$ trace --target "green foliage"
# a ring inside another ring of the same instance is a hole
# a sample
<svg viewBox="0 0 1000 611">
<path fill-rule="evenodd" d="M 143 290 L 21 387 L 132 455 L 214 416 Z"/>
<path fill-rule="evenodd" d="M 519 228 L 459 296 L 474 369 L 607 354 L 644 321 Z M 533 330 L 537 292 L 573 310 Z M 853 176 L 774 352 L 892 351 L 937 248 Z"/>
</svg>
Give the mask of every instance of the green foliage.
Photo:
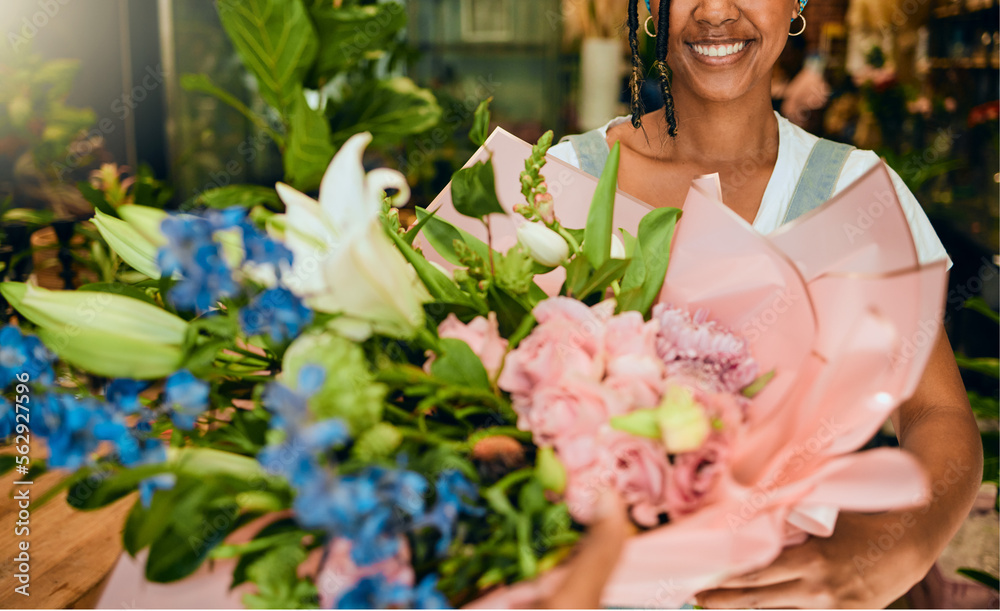
<svg viewBox="0 0 1000 611">
<path fill-rule="evenodd" d="M 283 205 L 274 188 L 252 185 L 230 185 L 204 191 L 197 196 L 192 203 L 194 206 L 223 209 L 235 206 L 250 208 L 259 204 L 275 211 L 283 211 Z"/>
<path fill-rule="evenodd" d="M 261 96 L 268 104 L 284 115 L 291 114 L 299 96 L 299 86 L 310 72 L 319 50 L 319 38 L 302 0 L 217 0 L 218 12 L 223 26 L 251 74 L 256 78 Z"/>
<path fill-rule="evenodd" d="M 309 82 L 310 86 L 319 86 L 341 73 L 358 69 L 363 61 L 380 59 L 392 45 L 406 24 L 406 7 L 398 2 L 389 2 L 360 6 L 345 3 L 341 6 L 330 2 L 313 2 L 310 13 L 319 36 L 320 48 Z"/>
<path fill-rule="evenodd" d="M 432 374 L 441 379 L 452 384 L 468 387 L 489 390 L 490 386 L 488 375 L 480 359 L 463 340 L 444 338 L 440 340 L 441 354 L 434 362 L 431 367 Z"/>
<path fill-rule="evenodd" d="M 962 575 L 979 583 L 995 591 L 1000 590 L 1000 579 L 996 576 L 991 575 L 983 571 L 970 568 L 959 568 L 957 572 Z"/>
<path fill-rule="evenodd" d="M 496 194 L 494 169 L 491 159 L 462 169 L 455 173 L 451 184 L 453 205 L 458 212 L 466 216 L 479 219 L 483 219 L 490 214 L 496 213 L 500 214 L 504 213 Z"/>
<path fill-rule="evenodd" d="M 365 131 L 371 132 L 373 136 L 372 146 L 378 147 L 398 143 L 403 137 L 422 133 L 438 124 L 442 115 L 442 110 L 432 92 L 419 87 L 410 79 L 403 77 L 397 77 L 381 80 L 365 80 L 358 84 L 346 87 L 341 100 L 330 104 L 327 110 L 327 116 L 334 127 L 332 139 L 334 145 L 338 147 L 354 134 Z"/>
<path fill-rule="evenodd" d="M 299 190 L 308 191 L 318 189 L 321 180 L 336 150 L 330 139 L 330 127 L 322 113 L 309 107 L 301 87 L 297 86 L 290 115 L 289 134 L 283 160 L 286 180 Z"/>
<path fill-rule="evenodd" d="M 632 246 L 633 263 L 626 271 L 622 283 L 622 294 L 618 305 L 619 311 L 635 310 L 647 315 L 662 287 L 669 262 L 669 254 L 676 223 L 681 214 L 681 210 L 674 208 L 659 208 L 650 212 L 640 221 L 637 238 Z M 631 243 L 630 236 L 626 238 Z"/>
<path fill-rule="evenodd" d="M 604 265 L 610 258 L 613 210 L 617 187 L 617 179 L 620 156 L 620 143 L 616 143 L 612 149 L 600 178 L 589 209 L 582 248 L 584 253 L 592 266 L 597 269 Z"/>
<path fill-rule="evenodd" d="M 477 147 L 482 147 L 485 143 L 489 135 L 490 115 L 489 106 L 493 98 L 490 97 L 479 104 L 474 114 L 472 130 L 470 130 L 469 137 L 470 141 Z"/>
</svg>

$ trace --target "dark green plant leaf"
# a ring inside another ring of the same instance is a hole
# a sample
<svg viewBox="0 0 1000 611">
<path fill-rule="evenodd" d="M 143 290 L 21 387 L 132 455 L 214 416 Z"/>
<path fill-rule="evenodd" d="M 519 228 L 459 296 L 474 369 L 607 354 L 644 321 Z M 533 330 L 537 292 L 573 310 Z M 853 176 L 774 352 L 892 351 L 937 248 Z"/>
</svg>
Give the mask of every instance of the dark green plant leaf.
<svg viewBox="0 0 1000 611">
<path fill-rule="evenodd" d="M 484 260 L 488 260 L 489 254 L 489 248 L 487 244 L 463 230 L 456 227 L 447 221 L 431 214 L 421 208 L 416 208 L 416 213 L 419 220 L 427 219 L 423 231 L 424 235 L 434 250 L 449 262 L 455 265 L 462 265 L 461 261 L 455 250 L 454 244 L 456 240 L 463 242 Z"/>
<path fill-rule="evenodd" d="M 284 115 L 289 113 L 299 94 L 298 86 L 312 69 L 319 47 L 318 37 L 302 0 L 218 0 L 217 7 L 222 25 L 250 73 L 256 78 L 261 96 L 270 105 Z"/>
<path fill-rule="evenodd" d="M 435 267 L 425 258 L 406 243 L 403 237 L 391 231 L 386 231 L 387 234 L 410 264 L 414 267 L 415 271 L 434 299 L 441 302 L 459 305 L 478 310 L 476 303 L 467 295 L 456 286 L 452 279 Z"/>
<path fill-rule="evenodd" d="M 495 212 L 503 215 L 504 211 L 496 195 L 494 169 L 491 159 L 462 169 L 455 173 L 451 184 L 453 205 L 458 212 L 469 217 L 480 219 Z"/>
<path fill-rule="evenodd" d="M 346 92 L 344 100 L 338 105 L 331 104 L 328 110 L 330 123 L 338 127 L 332 138 L 333 144 L 338 147 L 356 133 L 367 131 L 373 134 L 373 146 L 396 145 L 403 137 L 425 132 L 439 123 L 443 112 L 433 92 L 419 87 L 411 80 L 402 76 L 380 81 L 368 80 L 359 87 Z"/>
<path fill-rule="evenodd" d="M 612 222 L 615 198 L 617 187 L 620 156 L 620 143 L 616 142 L 611 151 L 597 186 L 589 209 L 582 248 L 590 263 L 596 268 L 603 266 L 610 257 Z"/>
<path fill-rule="evenodd" d="M 442 352 L 430 367 L 433 375 L 448 382 L 462 386 L 486 389 L 490 388 L 489 377 L 480 359 L 464 341 L 450 338 L 441 338 L 440 345 Z"/>
<path fill-rule="evenodd" d="M 639 286 L 639 295 L 629 294 L 627 301 L 619 299 L 618 311 L 635 310 L 646 315 L 660 293 L 669 262 L 671 244 L 675 227 L 681 211 L 675 208 L 658 208 L 648 213 L 640 222 L 638 230 L 638 249 L 634 254 L 634 262 L 639 260 L 641 255 L 641 263 L 639 267 L 630 266 L 626 271 L 623 283 L 623 292 L 629 292 Z M 637 278 L 640 271 L 642 275 L 641 283 Z"/>
<path fill-rule="evenodd" d="M 240 184 L 210 189 L 202 192 L 194 199 L 194 205 L 220 209 L 238 206 L 249 209 L 257 205 L 262 205 L 271 210 L 281 212 L 285 209 L 283 204 L 273 188 L 255 185 L 246 185 Z"/>
<path fill-rule="evenodd" d="M 314 68 L 310 77 L 311 84 L 317 87 L 343 72 L 353 69 L 363 59 L 377 58 L 394 40 L 406 25 L 407 18 L 405 4 L 398 2 L 388 2 L 360 6 L 340 5 L 329 2 L 314 2 L 310 12 L 319 36 L 319 49 Z"/>
<path fill-rule="evenodd" d="M 971 358 L 956 354 L 956 361 L 959 367 L 970 371 L 974 371 L 994 378 L 1000 377 L 1000 359 L 980 357 L 981 358 Z"/>
<path fill-rule="evenodd" d="M 219 490 L 203 483 L 190 489 L 188 494 L 173 503 L 172 522 L 151 544 L 145 572 L 146 578 L 155 583 L 167 583 L 183 579 L 196 571 L 214 547 L 220 544 L 235 527 L 238 514 L 238 505 L 231 499 L 219 498 Z"/>
<path fill-rule="evenodd" d="M 992 309 L 981 296 L 967 300 L 964 304 L 964 308 L 976 311 L 995 323 L 1000 324 L 1000 314 Z"/>
<path fill-rule="evenodd" d="M 474 115 L 473 124 L 469 134 L 469 138 L 472 143 L 478 147 L 483 147 L 489 135 L 490 115 L 489 106 L 494 98 L 490 97 L 480 103 L 477 108 Z"/>
<path fill-rule="evenodd" d="M 238 112 L 246 118 L 259 130 L 265 132 L 278 144 L 280 148 L 284 148 L 284 140 L 269 124 L 267 120 L 254 112 L 241 101 L 229 92 L 215 85 L 206 74 L 185 74 L 180 77 L 180 86 L 188 91 L 193 91 L 205 94 L 220 100 Z M 139 203 L 137 195 L 136 203 Z"/>
<path fill-rule="evenodd" d="M 296 87 L 297 94 L 292 103 L 287 144 L 283 157 L 285 181 L 300 191 L 311 191 L 317 189 L 326 170 L 336 151 L 330 140 L 330 129 L 326 119 L 322 112 L 309 107 L 301 87 Z"/>
<path fill-rule="evenodd" d="M 584 298 L 594 293 L 602 293 L 615 281 L 621 278 L 630 264 L 630 259 L 610 259 L 590 276 L 590 278 L 577 293 L 579 297 Z"/>
<path fill-rule="evenodd" d="M 83 181 L 77 183 L 77 187 L 85 199 L 96 209 L 115 218 L 120 218 L 115 208 L 108 203 L 105 197 L 104 193 L 92 186 L 89 182 Z"/>
<path fill-rule="evenodd" d="M 1000 590 L 1000 580 L 998 577 L 977 569 L 969 568 L 958 568 L 957 573 L 973 580 L 993 590 Z"/>
<path fill-rule="evenodd" d="M 569 262 L 566 266 L 566 277 L 563 287 L 563 294 L 576 297 L 580 297 L 579 292 L 588 281 L 594 270 L 585 254 L 581 253 Z"/>
</svg>

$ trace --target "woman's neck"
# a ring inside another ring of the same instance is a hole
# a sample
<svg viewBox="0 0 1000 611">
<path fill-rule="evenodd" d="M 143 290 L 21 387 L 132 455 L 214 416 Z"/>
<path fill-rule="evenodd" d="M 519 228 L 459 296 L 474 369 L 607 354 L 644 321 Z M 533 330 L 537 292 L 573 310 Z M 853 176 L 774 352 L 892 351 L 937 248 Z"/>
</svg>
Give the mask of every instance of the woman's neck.
<svg viewBox="0 0 1000 611">
<path fill-rule="evenodd" d="M 651 156 L 683 163 L 706 164 L 726 164 L 737 163 L 748 158 L 771 157 L 777 154 L 778 142 L 778 130 L 769 95 L 747 95 L 737 100 L 722 102 L 711 102 L 697 97 L 685 90 L 677 88 L 673 92 L 679 133 L 672 139 L 666 136 L 666 128 L 662 110 L 647 114 L 643 123 L 650 126 L 647 132 Z"/>
</svg>

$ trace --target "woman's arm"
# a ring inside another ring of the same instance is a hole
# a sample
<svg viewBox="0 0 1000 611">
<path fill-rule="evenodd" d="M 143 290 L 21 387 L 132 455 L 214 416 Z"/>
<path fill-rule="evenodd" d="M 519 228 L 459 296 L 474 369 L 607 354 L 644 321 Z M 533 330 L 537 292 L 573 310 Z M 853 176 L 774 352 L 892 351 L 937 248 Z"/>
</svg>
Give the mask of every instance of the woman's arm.
<svg viewBox="0 0 1000 611">
<path fill-rule="evenodd" d="M 811 538 L 802 545 L 786 549 L 770 567 L 725 582 L 719 589 L 703 592 L 697 597 L 700 605 L 712 608 L 824 607 L 833 608 L 859 607 L 884 608 L 924 577 L 967 516 L 981 484 L 983 455 L 980 435 L 947 337 L 942 329 L 915 394 L 894 413 L 892 419 L 902 448 L 914 455 L 927 471 L 931 488 L 931 501 L 920 507 L 874 515 L 850 513 L 841 514 L 831 538 Z"/>
</svg>

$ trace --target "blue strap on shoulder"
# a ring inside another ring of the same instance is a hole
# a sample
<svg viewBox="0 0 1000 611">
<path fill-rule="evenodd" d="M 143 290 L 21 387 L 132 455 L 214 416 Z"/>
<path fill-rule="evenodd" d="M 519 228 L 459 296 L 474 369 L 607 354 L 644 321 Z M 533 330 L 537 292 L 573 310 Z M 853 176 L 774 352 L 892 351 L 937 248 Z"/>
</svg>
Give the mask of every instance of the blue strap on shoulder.
<svg viewBox="0 0 1000 611">
<path fill-rule="evenodd" d="M 817 208 L 832 196 L 842 169 L 848 157 L 855 147 L 820 138 L 813 146 L 792 196 L 790 204 L 782 224 L 789 222 Z"/>
<path fill-rule="evenodd" d="M 581 170 L 595 177 L 600 177 L 610 153 L 606 138 L 598 128 L 582 134 L 567 136 L 562 139 L 571 143 L 577 155 Z"/>
</svg>

